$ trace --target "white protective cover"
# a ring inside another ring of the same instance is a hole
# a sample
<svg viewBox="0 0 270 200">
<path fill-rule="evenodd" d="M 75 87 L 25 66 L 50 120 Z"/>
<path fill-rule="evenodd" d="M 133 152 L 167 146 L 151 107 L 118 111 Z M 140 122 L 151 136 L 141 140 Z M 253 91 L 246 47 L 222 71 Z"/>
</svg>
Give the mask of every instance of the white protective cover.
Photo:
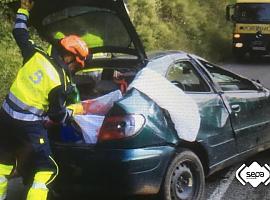
<svg viewBox="0 0 270 200">
<path fill-rule="evenodd" d="M 106 114 L 113 106 L 114 102 L 122 98 L 121 90 L 117 90 L 110 93 L 95 99 L 87 100 L 82 102 L 84 106 L 84 108 L 87 114 L 85 115 L 75 115 L 74 118 L 76 122 L 80 127 L 82 131 L 85 142 L 91 144 L 95 144 L 97 141 L 97 137 L 101 127 Z"/>
<path fill-rule="evenodd" d="M 134 80 L 129 86 L 128 90 L 135 88 L 141 92 L 145 94 L 154 101 L 162 108 L 167 110 L 170 114 L 171 118 L 175 125 L 175 128 L 178 134 L 179 138 L 191 142 L 195 141 L 200 127 L 200 120 L 201 122 L 198 106 L 192 98 L 186 94 L 179 88 L 171 83 L 166 78 L 154 71 L 147 68 L 143 68 L 136 76 Z"/>
<path fill-rule="evenodd" d="M 91 144 L 95 144 L 97 141 L 97 137 L 100 129 L 102 125 L 103 121 L 105 117 L 104 116 L 92 115 L 75 115 L 74 118 L 76 122 L 80 127 L 82 131 L 85 143 Z"/>
<path fill-rule="evenodd" d="M 101 115 L 103 116 L 106 115 L 113 106 L 114 102 L 122 98 L 122 94 L 120 90 L 115 90 L 117 91 L 109 92 L 111 93 L 99 97 L 95 99 L 91 99 L 83 101 L 82 102 L 83 107 L 86 114 Z"/>
</svg>

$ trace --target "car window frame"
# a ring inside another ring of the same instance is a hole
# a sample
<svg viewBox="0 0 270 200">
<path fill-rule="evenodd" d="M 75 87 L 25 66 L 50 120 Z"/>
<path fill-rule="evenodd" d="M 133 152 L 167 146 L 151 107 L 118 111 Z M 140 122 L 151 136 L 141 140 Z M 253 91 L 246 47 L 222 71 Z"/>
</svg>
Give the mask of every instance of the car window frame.
<svg viewBox="0 0 270 200">
<path fill-rule="evenodd" d="M 186 91 L 182 90 L 187 94 L 212 94 L 214 93 L 213 89 L 210 84 L 205 78 L 202 74 L 198 69 L 198 64 L 191 59 L 178 59 L 171 63 L 167 69 L 165 74 L 165 78 L 169 81 L 167 78 L 168 74 L 170 70 L 173 66 L 174 65 L 180 62 L 188 62 L 192 65 L 194 74 L 203 81 L 206 87 L 208 87 L 209 91 Z"/>
<path fill-rule="evenodd" d="M 250 80 L 249 79 L 237 74 L 217 65 L 204 60 L 199 60 L 199 61 L 203 66 L 203 70 L 206 71 L 206 72 L 208 76 L 218 89 L 220 92 L 225 93 L 258 93 L 260 92 L 255 84 Z M 250 90 L 223 90 L 219 83 L 213 78 L 213 76 L 209 70 L 207 69 L 206 64 L 208 64 L 219 69 L 220 70 L 232 75 L 238 78 L 251 83 L 254 87 L 254 89 Z"/>
</svg>

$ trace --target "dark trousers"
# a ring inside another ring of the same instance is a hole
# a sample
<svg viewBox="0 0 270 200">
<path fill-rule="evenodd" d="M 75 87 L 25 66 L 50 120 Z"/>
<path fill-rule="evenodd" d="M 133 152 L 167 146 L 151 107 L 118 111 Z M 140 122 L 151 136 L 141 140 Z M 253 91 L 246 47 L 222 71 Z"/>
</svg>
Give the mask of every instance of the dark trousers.
<svg viewBox="0 0 270 200">
<path fill-rule="evenodd" d="M 33 178 L 35 173 L 39 171 L 55 171 L 55 165 L 51 159 L 51 151 L 49 142 L 47 132 L 42 123 L 42 121 L 32 122 L 22 121 L 14 119 L 7 114 L 2 108 L 0 111 L 0 164 L 11 165 L 15 166 L 17 160 L 17 170 L 24 179 L 25 182 L 27 183 L 31 182 Z"/>
</svg>

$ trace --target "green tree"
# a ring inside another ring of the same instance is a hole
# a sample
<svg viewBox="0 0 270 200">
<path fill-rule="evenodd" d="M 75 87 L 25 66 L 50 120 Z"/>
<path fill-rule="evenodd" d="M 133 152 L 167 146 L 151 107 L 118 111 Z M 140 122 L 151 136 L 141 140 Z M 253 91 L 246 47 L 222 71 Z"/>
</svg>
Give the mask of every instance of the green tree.
<svg viewBox="0 0 270 200">
<path fill-rule="evenodd" d="M 230 41 L 231 29 L 230 24 L 225 21 L 225 8 L 227 4 L 236 2 L 232 0 L 222 0 L 218 3 L 214 0 L 195 0 L 191 1 L 181 0 L 148 0 L 129 0 L 128 3 L 131 12 L 131 17 L 145 45 L 147 50 L 160 49 L 178 49 L 196 53 L 209 58 L 221 59 L 230 53 Z"/>
<path fill-rule="evenodd" d="M 183 50 L 189 52 L 195 53 L 203 57 L 210 59 L 219 60 L 230 54 L 231 48 L 231 24 L 225 21 L 225 8 L 227 4 L 235 3 L 235 0 L 218 0 L 218 4 L 216 0 L 194 0 L 190 1 L 184 0 L 127 0 L 131 18 L 143 42 L 147 51 L 172 49 L 177 50 Z M 19 0 L 0 0 L 0 16 L 1 20 L 0 25 L 0 61 L 1 65 L 0 72 L 0 79 L 2 83 L 0 89 L 0 101 L 2 101 L 22 62 L 21 56 L 18 48 L 13 38 L 11 33 L 15 15 L 13 11 L 8 7 L 9 3 L 19 3 Z M 31 36 L 37 43 L 45 45 L 38 37 L 35 31 L 31 28 Z"/>
</svg>

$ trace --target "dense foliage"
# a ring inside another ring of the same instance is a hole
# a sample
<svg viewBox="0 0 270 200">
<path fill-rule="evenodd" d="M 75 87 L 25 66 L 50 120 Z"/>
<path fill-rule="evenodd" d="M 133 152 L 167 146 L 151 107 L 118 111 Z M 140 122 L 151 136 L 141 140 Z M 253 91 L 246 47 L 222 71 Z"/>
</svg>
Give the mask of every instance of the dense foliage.
<svg viewBox="0 0 270 200">
<path fill-rule="evenodd" d="M 225 21 L 225 8 L 227 4 L 234 2 L 234 0 L 157 0 L 127 0 L 131 18 L 137 30 L 140 35 L 147 50 L 179 49 L 195 53 L 206 58 L 218 60 L 222 59 L 230 54 L 230 48 L 231 24 Z M 0 0 L 0 16 L 1 20 L 0 25 L 0 64 L 1 62 L 0 75 L 1 84 L 0 91 L 0 102 L 2 100 L 22 63 L 21 57 L 18 49 L 11 34 L 14 18 L 14 14 L 7 6 L 8 3 L 18 1 L 16 0 Z M 32 30 L 32 37 L 38 38 Z"/>
<path fill-rule="evenodd" d="M 1 103 L 3 99 L 5 94 L 6 94 L 9 87 L 13 80 L 20 65 L 22 61 L 20 56 L 19 51 L 13 38 L 11 32 L 13 23 L 12 22 L 13 15 L 8 11 L 4 4 L 0 4 L 0 16 L 1 20 L 0 25 L 0 62 L 1 66 L 0 67 L 0 78 L 1 82 L 0 87 L 0 101 Z M 3 0 L 1 0 L 2 3 Z"/>
<path fill-rule="evenodd" d="M 230 49 L 231 24 L 225 20 L 225 8 L 227 4 L 235 2 L 232 0 L 193 0 L 189 1 L 185 0 L 128 0 L 128 3 L 132 19 L 143 40 L 145 45 L 148 50 L 159 49 L 180 49 L 196 53 L 207 58 L 219 60 L 229 55 Z"/>
</svg>

